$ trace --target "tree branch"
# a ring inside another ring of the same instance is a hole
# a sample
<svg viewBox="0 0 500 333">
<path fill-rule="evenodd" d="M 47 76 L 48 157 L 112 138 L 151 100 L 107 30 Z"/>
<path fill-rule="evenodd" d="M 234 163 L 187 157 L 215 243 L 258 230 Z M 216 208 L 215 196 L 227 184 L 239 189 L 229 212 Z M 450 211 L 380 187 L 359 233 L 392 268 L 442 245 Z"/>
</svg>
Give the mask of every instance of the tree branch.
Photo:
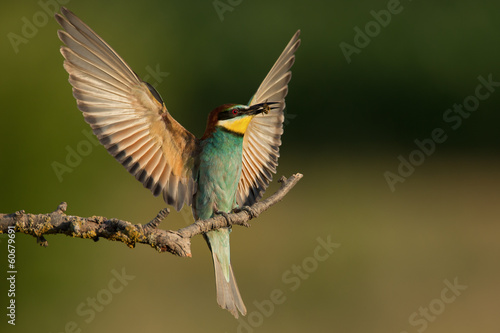
<svg viewBox="0 0 500 333">
<path fill-rule="evenodd" d="M 10 214 L 0 214 L 0 234 L 8 233 L 9 227 L 18 232 L 34 236 L 42 246 L 49 246 L 43 235 L 56 234 L 63 234 L 73 237 L 92 239 L 97 242 L 101 238 L 121 242 L 134 249 L 136 243 L 148 244 L 159 252 L 169 252 L 184 257 L 191 257 L 191 238 L 199 234 L 213 230 L 235 225 L 249 226 L 247 222 L 256 217 L 276 203 L 280 201 L 302 177 L 301 173 L 297 173 L 288 178 L 282 177 L 279 181 L 281 185 L 280 189 L 268 198 L 256 203 L 249 207 L 245 207 L 229 214 L 219 215 L 206 220 L 199 220 L 188 226 L 177 231 L 158 229 L 160 222 L 168 216 L 169 212 L 168 208 L 161 210 L 154 219 L 144 225 L 139 224 L 135 225 L 127 221 L 116 219 L 110 219 L 100 216 L 83 217 L 66 215 L 67 204 L 64 202 L 59 205 L 54 212 L 46 214 L 29 214 L 23 210 Z"/>
</svg>

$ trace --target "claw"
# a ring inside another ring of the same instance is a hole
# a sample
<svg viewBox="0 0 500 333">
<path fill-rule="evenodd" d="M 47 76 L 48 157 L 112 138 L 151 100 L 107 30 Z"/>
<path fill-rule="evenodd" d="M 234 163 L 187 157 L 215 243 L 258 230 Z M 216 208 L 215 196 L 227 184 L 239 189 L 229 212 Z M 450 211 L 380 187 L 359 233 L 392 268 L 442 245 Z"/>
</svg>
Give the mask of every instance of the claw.
<svg viewBox="0 0 500 333">
<path fill-rule="evenodd" d="M 247 212 L 251 218 L 255 218 L 257 217 L 257 213 L 250 207 L 249 206 L 245 206 L 244 205 L 243 210 Z"/>
<path fill-rule="evenodd" d="M 223 211 L 217 210 L 218 209 L 214 210 L 214 214 L 217 215 L 221 215 L 225 218 L 229 225 L 230 221 L 229 216 L 229 214 Z"/>
<path fill-rule="evenodd" d="M 243 206 L 238 208 L 237 208 L 233 211 L 237 213 L 243 211 L 245 211 L 252 219 L 256 217 L 257 217 L 257 215 L 255 211 L 249 206 Z"/>
</svg>

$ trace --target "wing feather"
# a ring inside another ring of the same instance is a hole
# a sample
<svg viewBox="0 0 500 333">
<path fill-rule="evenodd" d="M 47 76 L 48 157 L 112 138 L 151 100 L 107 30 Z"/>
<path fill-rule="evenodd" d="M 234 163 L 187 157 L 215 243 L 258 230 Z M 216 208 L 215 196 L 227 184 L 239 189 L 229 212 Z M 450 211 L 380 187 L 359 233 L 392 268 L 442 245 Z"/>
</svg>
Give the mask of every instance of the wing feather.
<svg viewBox="0 0 500 333">
<path fill-rule="evenodd" d="M 196 171 L 198 151 L 198 140 L 189 132 L 171 117 L 156 91 L 149 85 L 141 80 L 137 76 L 118 54 L 90 28 L 66 8 L 61 8 L 61 14 L 56 15 L 57 20 L 64 30 L 58 32 L 59 37 L 65 46 L 61 47 L 61 52 L 65 59 L 64 67 L 69 74 L 69 81 L 73 87 L 73 94 L 82 113 L 101 143 L 125 168 L 157 196 L 162 194 L 165 201 L 180 210 L 185 203 L 191 205 L 196 186 L 193 176 Z"/>
<path fill-rule="evenodd" d="M 290 69 L 294 63 L 296 50 L 300 45 L 300 29 L 294 35 L 248 104 L 252 105 L 267 102 L 278 102 L 279 106 L 268 113 L 255 116 L 250 123 L 244 136 L 243 149 L 243 158 L 242 175 L 238 185 L 237 201 L 240 206 L 250 205 L 260 199 L 272 179 L 272 175 L 276 172 L 276 167 L 278 163 L 279 151 L 283 129 L 285 98 L 288 92 L 288 84 L 291 78 Z"/>
</svg>

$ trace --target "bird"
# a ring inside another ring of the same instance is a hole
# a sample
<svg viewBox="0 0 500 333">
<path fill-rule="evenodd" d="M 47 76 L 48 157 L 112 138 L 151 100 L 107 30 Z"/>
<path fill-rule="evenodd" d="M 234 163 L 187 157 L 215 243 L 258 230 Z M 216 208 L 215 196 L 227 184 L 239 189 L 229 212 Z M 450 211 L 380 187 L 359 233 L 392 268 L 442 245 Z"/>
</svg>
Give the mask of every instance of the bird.
<svg viewBox="0 0 500 333">
<path fill-rule="evenodd" d="M 227 214 L 239 209 L 246 209 L 261 198 L 276 172 L 283 129 L 285 101 L 296 52 L 300 44 L 300 29 L 296 32 L 247 104 L 230 103 L 219 106 L 209 113 L 203 137 L 197 138 L 172 117 L 159 93 L 152 85 L 142 80 L 112 48 L 86 24 L 67 8 L 61 6 L 61 12 L 54 15 L 62 30 L 58 30 L 58 36 L 63 44 L 60 50 L 78 108 L 100 142 L 113 157 L 120 163 L 155 196 L 162 195 L 165 203 L 174 207 L 178 211 L 185 205 L 190 205 L 195 219 L 207 219 L 219 214 Z M 217 300 L 220 307 L 229 311 L 235 318 L 247 312 L 234 276 L 230 258 L 230 227 L 206 232 L 204 237 L 212 254 L 215 273 Z"/>
</svg>

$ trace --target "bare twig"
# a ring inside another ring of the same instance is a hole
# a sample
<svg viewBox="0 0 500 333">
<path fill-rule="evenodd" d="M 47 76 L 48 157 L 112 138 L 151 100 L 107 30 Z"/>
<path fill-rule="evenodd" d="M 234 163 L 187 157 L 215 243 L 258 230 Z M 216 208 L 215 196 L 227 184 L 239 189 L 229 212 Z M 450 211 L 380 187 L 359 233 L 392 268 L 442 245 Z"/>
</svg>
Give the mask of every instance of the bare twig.
<svg viewBox="0 0 500 333">
<path fill-rule="evenodd" d="M 298 181 L 302 178 L 302 174 L 298 173 L 287 179 L 283 177 L 279 180 L 282 184 L 280 189 L 268 198 L 256 203 L 249 207 L 244 207 L 238 211 L 223 216 L 219 215 L 206 220 L 200 220 L 186 227 L 175 231 L 158 229 L 159 223 L 170 213 L 167 208 L 160 211 L 155 218 L 145 225 L 137 224 L 135 225 L 127 221 L 116 219 L 110 219 L 100 216 L 83 217 L 66 215 L 67 204 L 64 202 L 59 205 L 54 212 L 46 214 L 29 214 L 22 210 L 11 214 L 0 214 L 0 234 L 8 232 L 9 226 L 14 226 L 16 232 L 24 233 L 35 237 L 41 246 L 48 246 L 48 242 L 43 235 L 58 234 L 65 234 L 69 236 L 81 238 L 89 238 L 96 241 L 103 238 L 124 243 L 132 249 L 136 243 L 148 244 L 160 252 L 169 252 L 181 256 L 191 256 L 190 239 L 199 234 L 212 230 L 235 225 L 248 226 L 248 221 L 256 217 L 282 199 Z"/>
</svg>

